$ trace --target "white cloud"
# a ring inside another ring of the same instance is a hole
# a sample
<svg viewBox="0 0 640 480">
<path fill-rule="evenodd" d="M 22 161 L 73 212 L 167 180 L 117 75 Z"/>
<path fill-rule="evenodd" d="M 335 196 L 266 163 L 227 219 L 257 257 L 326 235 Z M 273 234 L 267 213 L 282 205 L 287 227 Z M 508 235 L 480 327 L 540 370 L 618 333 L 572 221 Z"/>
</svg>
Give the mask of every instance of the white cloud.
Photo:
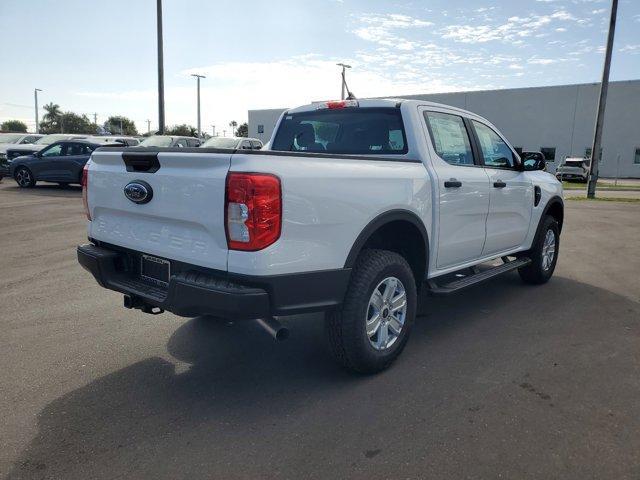
<svg viewBox="0 0 640 480">
<path fill-rule="evenodd" d="M 357 17 L 360 26 L 351 32 L 363 40 L 375 42 L 380 45 L 397 48 L 404 51 L 410 51 L 416 49 L 417 43 L 402 37 L 395 31 L 413 28 L 420 28 L 432 26 L 432 22 L 419 19 L 405 15 L 397 14 L 378 15 L 376 14 L 365 14 Z"/>
<path fill-rule="evenodd" d="M 513 43 L 527 37 L 536 36 L 547 33 L 539 31 L 553 22 L 574 22 L 583 25 L 589 22 L 585 19 L 579 18 L 562 9 L 546 15 L 531 14 L 525 17 L 515 16 L 508 18 L 505 23 L 480 25 L 474 24 L 450 25 L 440 30 L 443 38 L 450 39 L 462 43 L 484 43 L 492 41 L 503 41 Z"/>
<path fill-rule="evenodd" d="M 628 44 L 618 50 L 619 52 L 623 52 L 640 53 L 640 44 Z"/>
<path fill-rule="evenodd" d="M 553 58 L 555 59 L 547 58 L 539 58 L 535 57 L 528 60 L 527 63 L 534 65 L 549 65 L 566 61 L 566 59 L 560 58 Z"/>
</svg>

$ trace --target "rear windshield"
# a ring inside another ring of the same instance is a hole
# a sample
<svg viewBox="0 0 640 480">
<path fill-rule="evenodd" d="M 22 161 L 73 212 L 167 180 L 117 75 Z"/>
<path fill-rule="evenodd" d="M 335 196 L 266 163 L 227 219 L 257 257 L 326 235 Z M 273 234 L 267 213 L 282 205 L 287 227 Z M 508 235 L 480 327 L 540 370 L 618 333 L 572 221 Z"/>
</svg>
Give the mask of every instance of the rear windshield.
<svg viewBox="0 0 640 480">
<path fill-rule="evenodd" d="M 325 153 L 374 155 L 379 154 L 407 154 L 407 145 L 405 132 L 399 108 L 357 108 L 327 109 L 285 115 L 279 127 L 271 149 L 277 151 L 299 151 Z"/>
</svg>

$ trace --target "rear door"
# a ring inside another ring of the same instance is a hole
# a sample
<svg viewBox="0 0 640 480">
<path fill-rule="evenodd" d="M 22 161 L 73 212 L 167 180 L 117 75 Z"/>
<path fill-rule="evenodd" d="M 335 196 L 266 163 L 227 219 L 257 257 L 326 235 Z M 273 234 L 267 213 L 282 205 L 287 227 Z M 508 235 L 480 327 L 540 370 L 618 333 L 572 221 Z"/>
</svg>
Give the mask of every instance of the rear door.
<svg viewBox="0 0 640 480">
<path fill-rule="evenodd" d="M 504 139 L 491 127 L 479 121 L 471 120 L 491 187 L 490 204 L 489 214 L 487 220 L 487 235 L 483 252 L 483 256 L 504 252 L 521 246 L 527 235 L 530 226 L 531 212 L 534 200 L 533 184 L 525 173 L 519 169 L 518 159 Z"/>
<path fill-rule="evenodd" d="M 68 143 L 65 154 L 54 161 L 57 165 L 56 170 L 60 176 L 61 180 L 74 183 L 76 182 L 80 183 L 82 169 L 88 160 L 92 152 L 92 148 L 89 145 L 81 143 Z"/>
<path fill-rule="evenodd" d="M 438 179 L 437 192 L 439 205 L 438 240 L 436 265 L 439 270 L 477 259 L 481 256 L 485 239 L 486 220 L 489 210 L 489 179 L 481 164 L 478 154 L 473 149 L 468 123 L 462 116 L 442 110 L 422 110 L 431 141 L 433 165 Z"/>
<path fill-rule="evenodd" d="M 105 242 L 159 257 L 221 270 L 227 270 L 227 246 L 224 223 L 225 182 L 230 163 L 231 154 L 173 152 L 161 151 L 157 153 L 116 151 L 106 149 L 95 151 L 90 161 L 89 174 L 88 203 L 92 218 L 89 227 L 90 237 Z M 135 203 L 124 194 L 125 187 L 132 182 L 144 183 L 152 193 L 147 203 Z"/>
</svg>

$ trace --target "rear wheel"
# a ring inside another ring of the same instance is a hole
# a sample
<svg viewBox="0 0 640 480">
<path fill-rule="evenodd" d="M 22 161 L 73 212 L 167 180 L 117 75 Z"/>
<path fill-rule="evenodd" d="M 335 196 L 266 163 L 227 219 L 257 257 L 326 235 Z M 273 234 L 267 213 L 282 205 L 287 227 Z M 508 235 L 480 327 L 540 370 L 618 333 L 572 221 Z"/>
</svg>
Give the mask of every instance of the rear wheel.
<svg viewBox="0 0 640 480">
<path fill-rule="evenodd" d="M 405 259 L 397 253 L 383 250 L 365 250 L 360 255 L 353 270 L 344 302 L 339 310 L 329 312 L 326 318 L 325 327 L 330 350 L 335 359 L 344 367 L 349 370 L 362 373 L 374 373 L 385 369 L 398 357 L 406 343 L 415 318 L 417 298 L 416 282 L 411 269 Z"/>
<path fill-rule="evenodd" d="M 526 254 L 533 261 L 527 266 L 519 269 L 519 273 L 523 281 L 532 284 L 539 284 L 546 283 L 552 276 L 556 266 L 559 250 L 559 229 L 557 221 L 551 216 L 547 215 L 542 220 L 541 227 L 537 234 L 532 247 Z"/>
<path fill-rule="evenodd" d="M 18 185 L 22 188 L 31 188 L 35 186 L 36 182 L 31 171 L 26 167 L 19 167 L 15 173 L 14 177 Z"/>
</svg>

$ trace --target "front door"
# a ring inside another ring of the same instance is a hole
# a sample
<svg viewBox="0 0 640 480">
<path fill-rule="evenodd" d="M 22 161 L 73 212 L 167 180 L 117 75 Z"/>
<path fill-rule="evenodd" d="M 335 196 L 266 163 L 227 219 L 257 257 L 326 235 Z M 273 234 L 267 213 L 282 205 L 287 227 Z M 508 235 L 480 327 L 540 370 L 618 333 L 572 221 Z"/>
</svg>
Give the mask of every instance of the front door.
<svg viewBox="0 0 640 480">
<path fill-rule="evenodd" d="M 56 179 L 58 164 L 56 160 L 60 159 L 66 153 L 67 145 L 63 143 L 54 143 L 40 152 L 38 156 L 38 161 L 33 163 L 33 167 L 32 169 L 36 179 L 39 180 L 51 181 Z"/>
<path fill-rule="evenodd" d="M 461 116 L 443 111 L 423 111 L 431 141 L 433 166 L 437 176 L 437 192 L 439 207 L 439 213 L 436 269 L 443 269 L 475 260 L 481 256 L 485 238 L 486 221 L 489 210 L 490 185 L 488 176 L 482 166 L 480 160 L 473 150 L 468 125 Z"/>
<path fill-rule="evenodd" d="M 532 183 L 519 167 L 518 158 L 501 136 L 490 127 L 473 119 L 472 123 L 484 161 L 485 169 L 490 181 L 490 207 L 487 219 L 487 235 L 482 255 L 485 256 L 515 249 L 522 245 L 526 237 L 530 227 L 531 210 L 534 202 L 534 191 Z"/>
</svg>

